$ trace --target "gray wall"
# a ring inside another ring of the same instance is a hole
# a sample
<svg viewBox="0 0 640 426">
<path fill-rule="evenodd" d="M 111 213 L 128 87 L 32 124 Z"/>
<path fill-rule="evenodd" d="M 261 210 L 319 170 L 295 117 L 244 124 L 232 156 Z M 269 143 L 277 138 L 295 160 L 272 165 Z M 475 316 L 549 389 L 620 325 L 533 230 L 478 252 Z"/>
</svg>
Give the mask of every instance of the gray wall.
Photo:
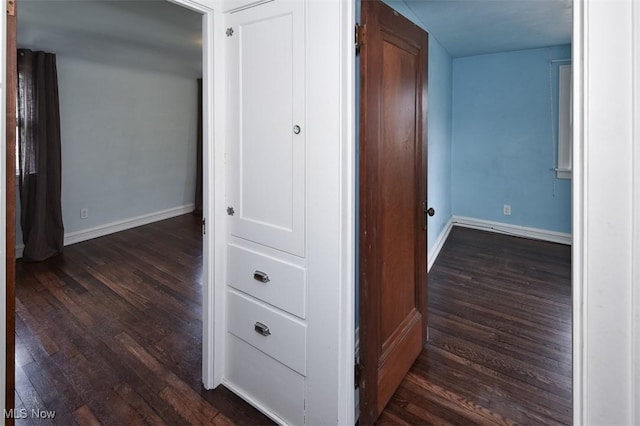
<svg viewBox="0 0 640 426">
<path fill-rule="evenodd" d="M 108 65 L 58 55 L 58 78 L 59 82 L 63 170 L 62 191 L 65 233 L 76 232 L 144 215 L 193 203 L 195 186 L 197 106 L 197 81 L 191 78 Z M 81 220 L 80 211 L 83 207 L 88 209 L 90 217 Z M 19 222 L 17 244 L 22 242 Z"/>
</svg>

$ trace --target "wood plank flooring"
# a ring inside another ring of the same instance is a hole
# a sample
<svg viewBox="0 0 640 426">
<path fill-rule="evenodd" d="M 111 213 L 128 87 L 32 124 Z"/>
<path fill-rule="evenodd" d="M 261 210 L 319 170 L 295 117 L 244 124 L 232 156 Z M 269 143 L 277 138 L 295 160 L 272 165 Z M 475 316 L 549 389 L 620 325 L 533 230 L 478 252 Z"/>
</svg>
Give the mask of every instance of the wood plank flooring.
<svg viewBox="0 0 640 426">
<path fill-rule="evenodd" d="M 71 425 L 188 424 L 273 424 L 270 420 L 223 387 L 207 392 L 201 386 L 202 316 L 201 290 L 202 256 L 199 218 L 187 215 L 66 247 L 63 255 L 40 264 L 17 262 L 16 335 L 16 408 L 29 415 L 15 422 L 20 425 L 43 424 Z M 32 418 L 32 409 L 45 416 L 52 410 L 56 413 L 54 418 Z"/>
<path fill-rule="evenodd" d="M 199 220 L 189 215 L 66 247 L 64 256 L 39 264 L 18 263 L 16 311 L 16 400 L 18 409 L 56 412 L 55 419 L 18 418 L 18 425 L 45 424 L 117 425 L 132 424 L 272 424 L 268 419 L 224 388 L 206 392 L 201 386 L 201 241 Z M 460 228 L 454 228 L 430 274 L 429 307 L 430 341 L 381 416 L 379 424 L 513 424 L 546 425 L 571 424 L 571 300 L 569 247 Z"/>
<path fill-rule="evenodd" d="M 379 419 L 378 424 L 430 424 L 443 425 L 496 424 L 555 425 L 572 423 L 571 296 L 571 247 L 456 227 L 452 231 L 429 276 L 429 342 Z"/>
</svg>

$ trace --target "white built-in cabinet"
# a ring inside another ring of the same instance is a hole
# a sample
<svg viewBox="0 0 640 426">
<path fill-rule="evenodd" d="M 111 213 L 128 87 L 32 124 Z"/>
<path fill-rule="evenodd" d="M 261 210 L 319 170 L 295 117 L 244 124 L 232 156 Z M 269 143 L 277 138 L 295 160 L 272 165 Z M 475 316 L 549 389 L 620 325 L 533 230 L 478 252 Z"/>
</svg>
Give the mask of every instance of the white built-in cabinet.
<svg viewBox="0 0 640 426">
<path fill-rule="evenodd" d="M 228 199 L 234 211 L 230 224 L 231 235 L 304 258 L 305 252 L 305 114 L 304 77 L 305 54 L 304 37 L 304 2 L 284 2 L 272 2 L 230 14 L 228 22 L 229 30 L 228 56 L 229 60 L 228 89 L 233 95 L 228 98 L 230 118 L 229 138 L 235 143 L 229 147 L 228 165 L 232 172 L 229 181 Z"/>
<path fill-rule="evenodd" d="M 304 424 L 307 368 L 307 202 L 307 184 L 304 9 L 304 1 L 273 1 L 229 13 L 226 21 L 227 79 L 227 230 L 226 256 L 227 260 L 225 374 L 226 384 L 238 394 L 279 421 L 291 424 Z"/>
</svg>

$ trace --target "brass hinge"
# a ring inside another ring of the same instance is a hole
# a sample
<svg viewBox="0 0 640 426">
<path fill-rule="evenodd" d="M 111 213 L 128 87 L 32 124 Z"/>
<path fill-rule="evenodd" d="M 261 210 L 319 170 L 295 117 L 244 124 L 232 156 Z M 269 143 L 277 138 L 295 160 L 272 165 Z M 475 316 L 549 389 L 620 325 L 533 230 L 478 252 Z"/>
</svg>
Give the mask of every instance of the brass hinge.
<svg viewBox="0 0 640 426">
<path fill-rule="evenodd" d="M 10 16 L 15 16 L 15 0 L 7 0 L 7 14 Z"/>
<path fill-rule="evenodd" d="M 360 383 L 362 376 L 362 372 L 363 368 L 361 364 L 360 363 L 356 361 L 354 364 L 354 388 L 356 389 L 360 388 Z"/>
<path fill-rule="evenodd" d="M 366 25 L 361 25 L 356 23 L 355 28 L 355 42 L 356 54 L 358 54 L 361 47 L 365 44 L 366 30 Z"/>
</svg>

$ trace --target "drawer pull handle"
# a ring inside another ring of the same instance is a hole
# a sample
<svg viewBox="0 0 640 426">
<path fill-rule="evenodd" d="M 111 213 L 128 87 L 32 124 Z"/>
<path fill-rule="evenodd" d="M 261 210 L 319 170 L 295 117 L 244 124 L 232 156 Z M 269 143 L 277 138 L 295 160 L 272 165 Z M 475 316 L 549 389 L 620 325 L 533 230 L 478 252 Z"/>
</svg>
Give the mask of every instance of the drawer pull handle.
<svg viewBox="0 0 640 426">
<path fill-rule="evenodd" d="M 270 279 L 267 273 L 257 270 L 256 269 L 253 276 L 255 280 L 260 282 L 262 283 L 266 283 L 270 282 Z"/>
<path fill-rule="evenodd" d="M 254 326 L 255 331 L 263 336 L 268 336 L 271 334 L 270 330 L 268 326 L 260 322 L 256 322 Z"/>
</svg>

